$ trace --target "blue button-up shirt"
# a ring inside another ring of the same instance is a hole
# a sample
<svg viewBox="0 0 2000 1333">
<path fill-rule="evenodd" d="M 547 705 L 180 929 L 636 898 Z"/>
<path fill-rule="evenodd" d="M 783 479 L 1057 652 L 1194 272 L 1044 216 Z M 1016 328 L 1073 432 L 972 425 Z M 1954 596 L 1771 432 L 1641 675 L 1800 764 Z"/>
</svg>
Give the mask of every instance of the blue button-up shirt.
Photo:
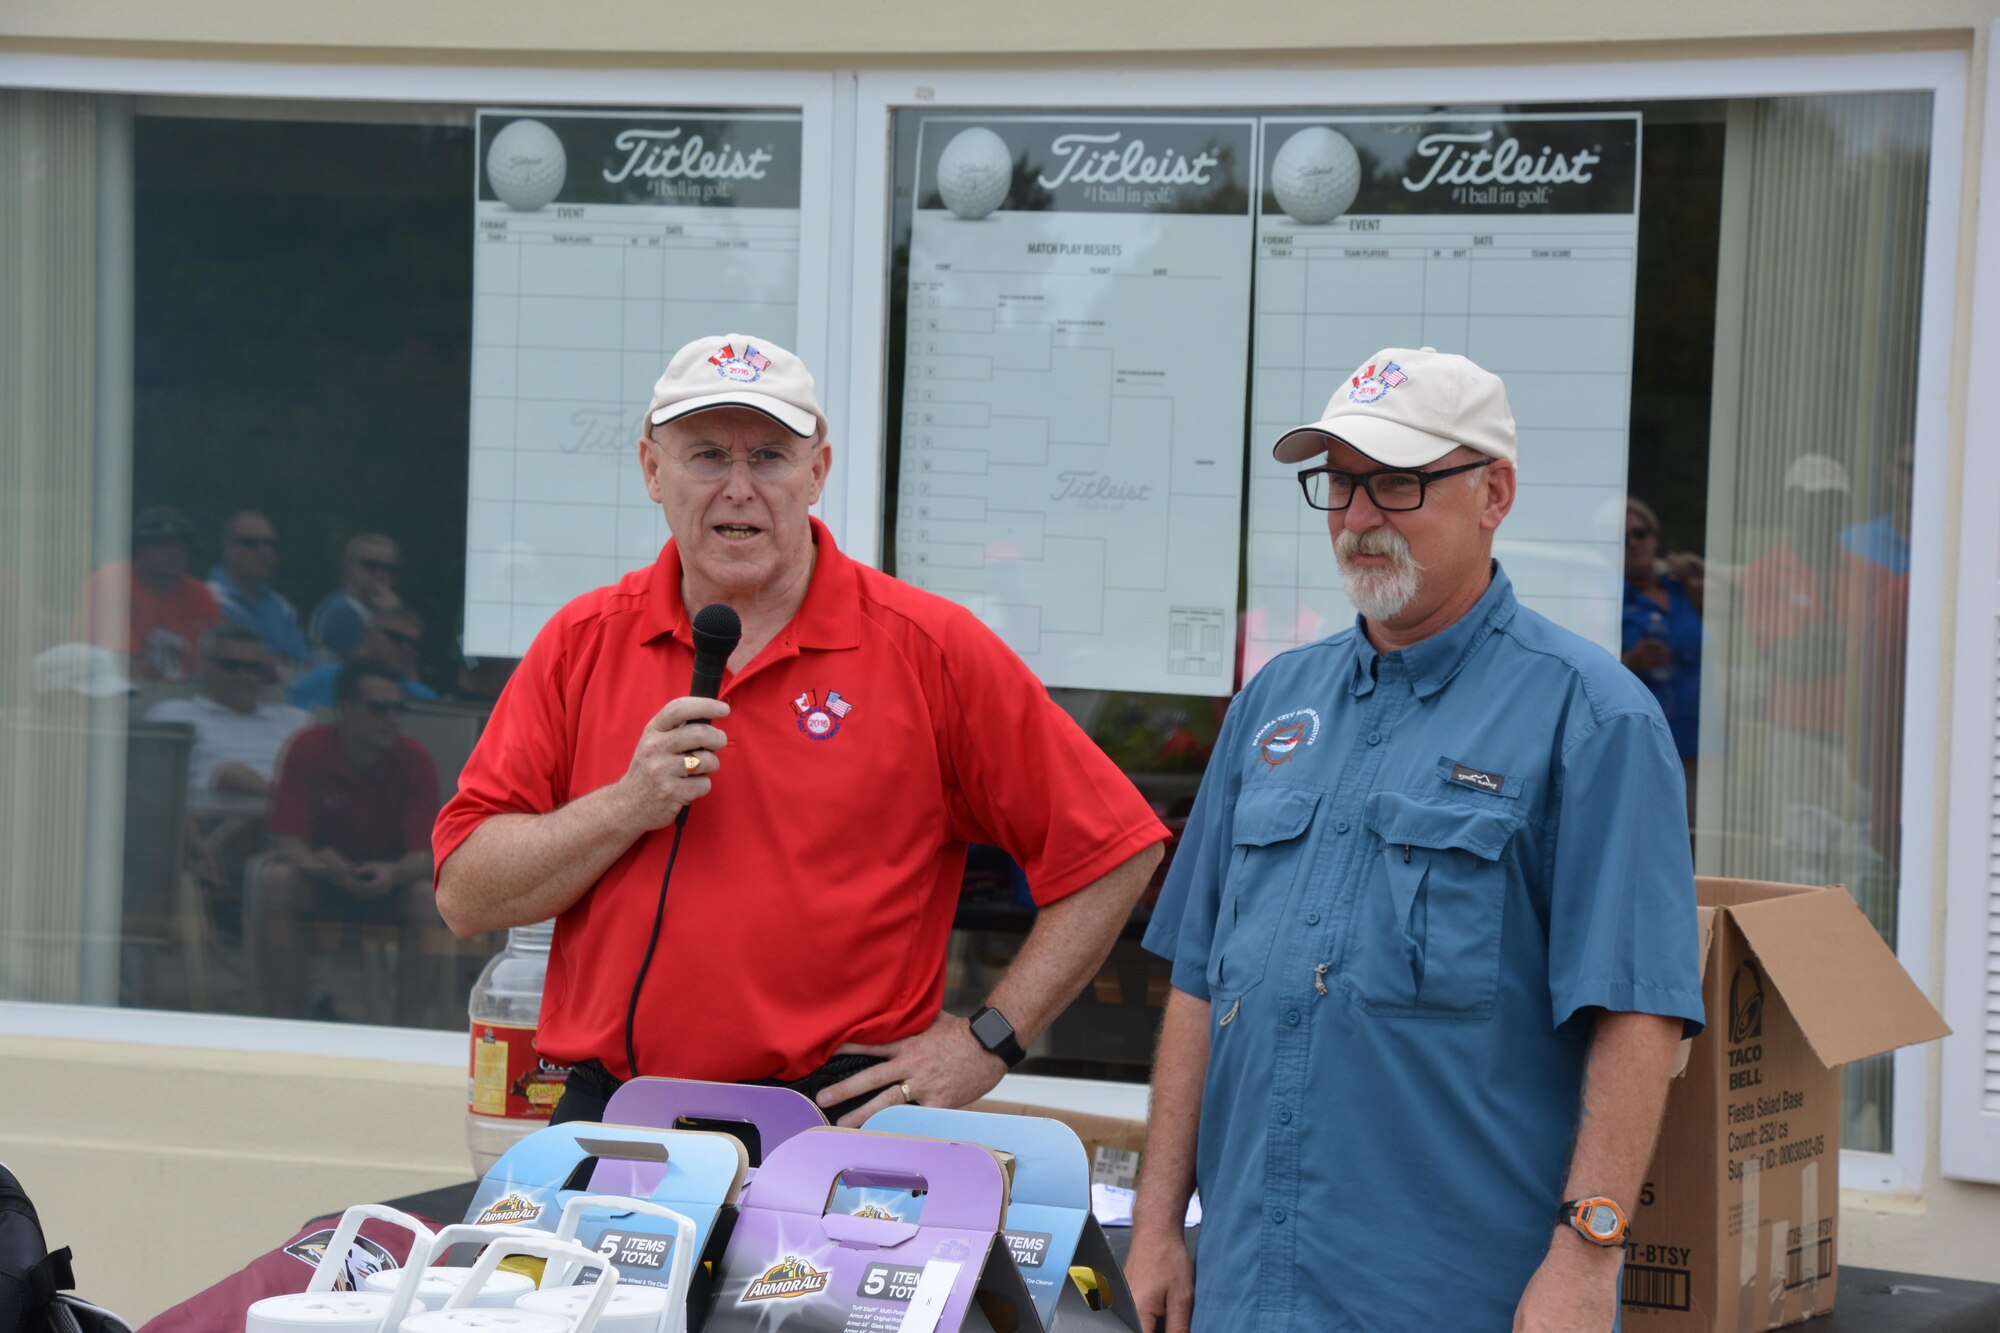
<svg viewBox="0 0 2000 1333">
<path fill-rule="evenodd" d="M 1210 1048 L 1196 1164 L 1203 1207 L 1194 1329 L 1504 1329 L 1553 1235 L 1574 1135 L 1592 1015 L 1599 1009 L 1673 1015 L 1697 1031 L 1703 1015 L 1684 779 L 1671 736 L 1650 693 L 1609 654 L 1518 604 L 1498 565 L 1480 602 L 1449 629 L 1397 653 L 1377 654 L 1358 627 L 1276 657 L 1233 702 L 1150 926 L 1145 946 L 1172 961 L 1173 985 L 1210 1003 Z"/>
<path fill-rule="evenodd" d="M 207 586 L 229 621 L 249 628 L 257 633 L 271 654 L 295 663 L 310 662 L 311 654 L 292 604 L 268 585 L 253 592 L 243 587 L 219 564 L 211 570 Z"/>
</svg>

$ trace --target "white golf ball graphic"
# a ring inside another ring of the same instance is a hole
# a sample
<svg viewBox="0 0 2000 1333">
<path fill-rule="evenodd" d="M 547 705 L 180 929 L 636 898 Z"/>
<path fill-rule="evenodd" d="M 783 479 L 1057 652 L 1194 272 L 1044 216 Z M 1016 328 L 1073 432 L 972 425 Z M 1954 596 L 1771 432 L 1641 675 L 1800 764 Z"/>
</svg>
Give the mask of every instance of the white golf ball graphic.
<svg viewBox="0 0 2000 1333">
<path fill-rule="evenodd" d="M 553 130 L 539 120 L 523 119 L 510 122 L 491 139 L 486 159 L 487 178 L 495 194 L 512 209 L 525 212 L 537 211 L 555 199 L 562 189 L 566 174 L 566 155 L 561 142 Z"/>
<path fill-rule="evenodd" d="M 1360 161 L 1352 143 L 1340 132 L 1316 125 L 1298 131 L 1279 148 L 1271 167 L 1271 188 L 1281 209 L 1296 222 L 1319 225 L 1334 220 L 1353 205 L 1360 188 Z"/>
<path fill-rule="evenodd" d="M 985 127 L 972 127 L 958 133 L 946 146 L 939 158 L 937 171 L 939 191 L 948 209 L 958 218 L 969 221 L 984 218 L 1005 203 L 1012 181 L 1012 157 L 1003 138 Z"/>
</svg>

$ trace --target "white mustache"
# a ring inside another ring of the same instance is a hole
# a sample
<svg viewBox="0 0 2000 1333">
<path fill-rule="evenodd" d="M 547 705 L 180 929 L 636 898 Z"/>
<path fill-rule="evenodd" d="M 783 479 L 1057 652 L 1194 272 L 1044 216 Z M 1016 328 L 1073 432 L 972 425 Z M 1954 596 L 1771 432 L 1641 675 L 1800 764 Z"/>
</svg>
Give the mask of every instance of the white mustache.
<svg viewBox="0 0 2000 1333">
<path fill-rule="evenodd" d="M 1398 532 L 1388 528 L 1378 528 L 1362 533 L 1344 530 L 1335 538 L 1334 549 L 1337 559 L 1344 563 L 1357 555 L 1382 555 L 1390 557 L 1399 570 L 1406 568 L 1420 571 L 1424 568 L 1410 554 L 1407 542 Z"/>
</svg>

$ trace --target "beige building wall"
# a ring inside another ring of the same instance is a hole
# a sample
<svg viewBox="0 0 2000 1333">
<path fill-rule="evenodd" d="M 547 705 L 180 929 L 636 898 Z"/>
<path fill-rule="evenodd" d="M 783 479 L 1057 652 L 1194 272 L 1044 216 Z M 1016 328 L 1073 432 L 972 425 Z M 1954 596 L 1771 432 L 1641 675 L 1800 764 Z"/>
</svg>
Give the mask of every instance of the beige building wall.
<svg viewBox="0 0 2000 1333">
<path fill-rule="evenodd" d="M 10 0 L 0 8 L 0 52 L 201 60 L 593 67 L 1162 67 L 1213 66 L 1326 68 L 1328 99 L 1338 100 L 1340 68 L 1671 60 L 1922 49 L 1960 50 L 1967 59 L 1967 111 L 1956 291 L 1971 296 L 1989 25 L 2000 18 L 2000 1 L 1691 0 L 1677 4 L 1409 0 L 1391 9 L 1347 1 L 1282 9 L 1282 24 L 1244 21 L 1242 8 L 1200 0 L 1117 0 L 1094 7 L 1044 0 L 1000 4 L 773 1 L 721 11 L 620 0 L 577 6 L 530 0 L 350 0 L 338 5 L 274 5 L 255 0 Z M 17 1074 L 0 1094 L 0 1155 L 30 1184 L 54 1244 L 74 1246 L 83 1290 L 140 1321 L 275 1245 L 312 1214 L 466 1179 L 470 1170 L 462 1135 L 463 1073 L 457 1068 L 0 1036 L 0 1056 Z M 1842 1196 L 1842 1262 L 1962 1277 L 2000 1279 L 2000 1187 L 1945 1181 L 1937 1173 L 1938 1053 L 1931 1051 L 1924 1179 L 1914 1194 Z M 1956 497 L 1963 455 L 1969 300 L 1960 300 L 1950 390 L 1951 487 Z M 1932 974 L 1919 979 L 1940 1003 L 1944 924 L 1944 801 L 1933 813 Z M 1932 688 L 1952 698 L 1949 613 Z M 1946 790 L 1950 717 L 1939 720 L 1936 783 Z M 1947 542 L 1957 544 L 1957 512 L 1948 516 Z"/>
</svg>

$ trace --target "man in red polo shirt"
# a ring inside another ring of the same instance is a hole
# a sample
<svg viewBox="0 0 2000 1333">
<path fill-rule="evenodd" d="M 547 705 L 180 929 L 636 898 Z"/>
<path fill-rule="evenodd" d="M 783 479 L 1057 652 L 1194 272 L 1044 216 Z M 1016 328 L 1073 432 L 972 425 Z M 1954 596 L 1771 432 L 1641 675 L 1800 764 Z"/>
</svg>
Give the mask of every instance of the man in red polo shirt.
<svg viewBox="0 0 2000 1333">
<path fill-rule="evenodd" d="M 266 823 L 276 845 L 262 859 L 252 881 L 257 965 L 265 1013 L 280 1017 L 303 1016 L 307 1007 L 302 945 L 308 918 L 354 920 L 400 926 L 394 1014 L 398 1025 L 418 1023 L 431 979 L 432 953 L 424 936 L 441 925 L 429 885 L 432 872 L 430 832 L 437 805 L 436 766 L 422 746 L 399 732 L 404 692 L 397 670 L 372 658 L 356 657 L 343 664 L 335 682 L 335 721 L 297 733 L 281 758 Z"/>
<path fill-rule="evenodd" d="M 615 1084 L 634 1073 L 796 1085 L 851 1124 L 900 1100 L 958 1107 L 987 1092 L 1100 966 L 1158 860 L 1166 831 L 1128 781 L 1058 707 L 1025 665 L 966 609 L 847 559 L 810 513 L 832 459 L 811 376 L 795 356 L 757 337 L 700 338 L 677 351 L 656 386 L 638 449 L 644 484 L 674 533 L 655 564 L 572 602 L 547 623 L 509 683 L 434 832 L 439 910 L 461 935 L 557 918 L 537 1043 L 543 1057 L 575 1067 L 556 1119 L 596 1119 Z M 998 844 L 1022 864 L 1041 912 L 1014 963 L 972 1018 L 941 1013 L 946 951 L 969 842 Z M 718 699 L 678 698 L 692 672 L 691 615 L 711 602 L 731 605 L 744 625 Z M 691 807 L 663 901 L 662 883 L 680 811 Z"/>
</svg>

